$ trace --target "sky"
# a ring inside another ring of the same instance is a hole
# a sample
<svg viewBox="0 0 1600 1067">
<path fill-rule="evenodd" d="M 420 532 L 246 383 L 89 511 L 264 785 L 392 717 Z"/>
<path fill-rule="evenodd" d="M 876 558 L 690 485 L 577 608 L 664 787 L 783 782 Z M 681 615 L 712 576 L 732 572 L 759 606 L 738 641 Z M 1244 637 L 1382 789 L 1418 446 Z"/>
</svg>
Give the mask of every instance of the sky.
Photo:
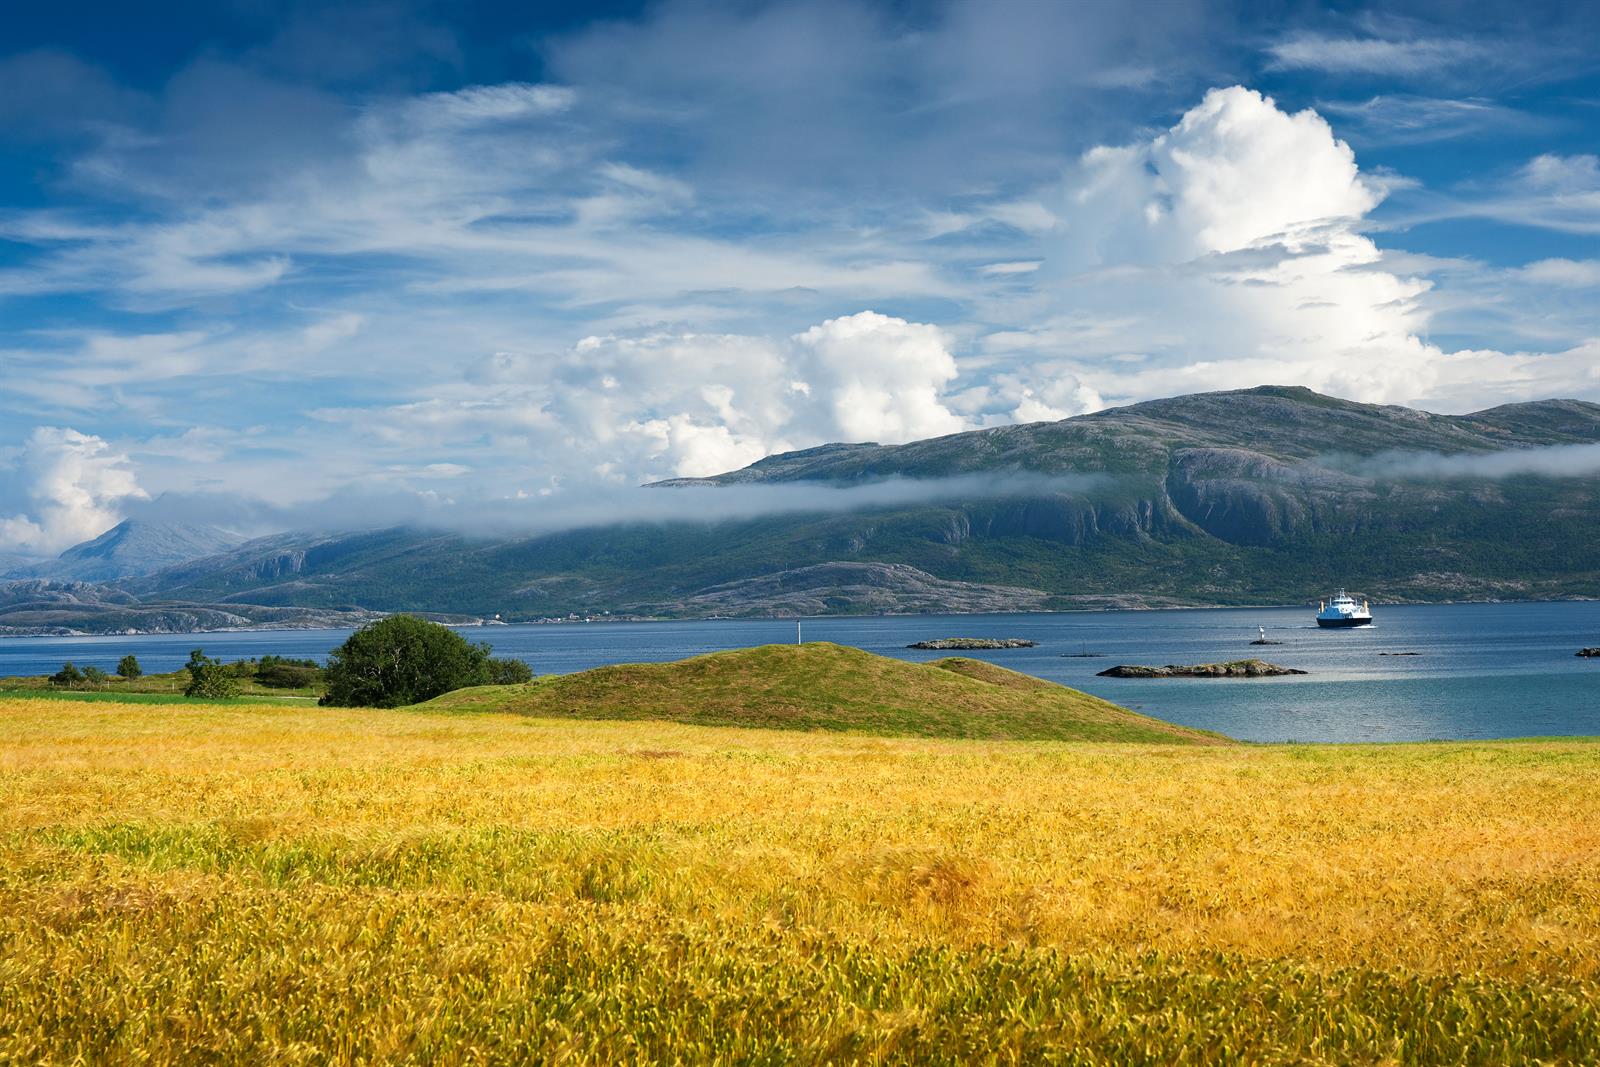
<svg viewBox="0 0 1600 1067">
<path fill-rule="evenodd" d="M 737 468 L 769 454 L 838 440 L 896 442 L 1015 422 L 1050 420 L 1153 397 L 1264 384 L 1299 384 L 1350 399 L 1460 412 L 1544 397 L 1600 397 L 1600 4 L 1470 3 L 1401 4 L 928 2 L 435 4 L 214 2 L 27 5 L 0 30 L 0 555 L 49 556 L 135 513 L 180 512 L 253 530 L 325 513 L 329 525 L 361 525 L 363 501 L 536 512 L 599 491 Z"/>
</svg>

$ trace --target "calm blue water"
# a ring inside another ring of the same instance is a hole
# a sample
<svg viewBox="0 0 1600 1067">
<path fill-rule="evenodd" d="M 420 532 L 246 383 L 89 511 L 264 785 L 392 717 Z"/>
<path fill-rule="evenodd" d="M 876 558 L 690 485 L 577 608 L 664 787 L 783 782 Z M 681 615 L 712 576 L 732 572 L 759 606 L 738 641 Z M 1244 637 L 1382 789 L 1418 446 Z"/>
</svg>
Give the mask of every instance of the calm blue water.
<svg viewBox="0 0 1600 1067">
<path fill-rule="evenodd" d="M 1037 648 L 968 654 L 1088 691 L 1165 719 L 1258 741 L 1380 741 L 1600 734 L 1600 660 L 1578 659 L 1575 650 L 1600 643 L 1600 602 L 1380 607 L 1373 628 L 1319 631 L 1306 608 L 811 619 L 804 622 L 804 635 L 915 661 L 940 657 L 903 648 L 914 640 L 951 636 L 1026 637 L 1040 642 Z M 714 620 L 704 621 L 516 626 L 464 631 L 470 639 L 491 641 L 497 654 L 524 658 L 539 673 L 566 673 L 608 663 L 670 660 L 716 650 L 795 640 L 793 620 Z M 120 656 L 133 651 L 148 671 L 176 670 L 196 646 L 227 660 L 270 654 L 321 658 L 349 632 L 326 630 L 125 637 L 13 638 L 0 641 L 0 675 L 50 673 L 66 660 L 111 670 Z M 1313 672 L 1305 677 L 1250 680 L 1131 680 L 1094 677 L 1108 665 L 1212 662 L 1252 655 Z M 1251 648 L 1259 624 L 1281 647 Z M 1421 652 L 1415 657 L 1380 656 L 1384 652 Z M 1068 658 L 1086 649 L 1101 658 Z"/>
</svg>

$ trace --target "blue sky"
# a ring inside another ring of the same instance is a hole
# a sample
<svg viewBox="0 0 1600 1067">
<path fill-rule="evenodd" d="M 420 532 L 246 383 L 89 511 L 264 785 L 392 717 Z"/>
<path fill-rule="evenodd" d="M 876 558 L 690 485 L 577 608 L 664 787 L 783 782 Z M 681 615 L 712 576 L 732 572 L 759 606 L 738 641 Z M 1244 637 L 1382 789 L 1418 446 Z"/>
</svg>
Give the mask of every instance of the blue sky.
<svg viewBox="0 0 1600 1067">
<path fill-rule="evenodd" d="M 508 502 L 536 511 L 597 488 L 730 469 L 772 452 L 840 439 L 898 441 L 1202 389 L 1293 382 L 1355 399 L 1462 411 L 1550 395 L 1600 398 L 1600 10 L 1594 5 L 1043 4 L 1039 3 L 290 4 L 244 1 L 160 6 L 39 5 L 10 15 L 0 52 L 0 554 L 50 554 L 131 514 L 162 511 L 260 528 Z"/>
</svg>

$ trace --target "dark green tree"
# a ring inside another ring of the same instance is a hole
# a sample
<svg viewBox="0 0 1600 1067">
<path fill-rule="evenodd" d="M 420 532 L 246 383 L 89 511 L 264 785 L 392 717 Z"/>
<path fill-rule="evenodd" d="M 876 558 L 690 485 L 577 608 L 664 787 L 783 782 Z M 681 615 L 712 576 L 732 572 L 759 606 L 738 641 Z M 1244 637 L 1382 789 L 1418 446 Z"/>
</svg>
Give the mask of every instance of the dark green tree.
<svg viewBox="0 0 1600 1067">
<path fill-rule="evenodd" d="M 201 648 L 191 651 L 190 659 L 186 667 L 191 679 L 184 691 L 185 696 L 211 699 L 228 698 L 238 696 L 239 688 L 228 666 L 216 659 L 206 656 Z"/>
<path fill-rule="evenodd" d="M 508 657 L 493 657 L 488 660 L 489 674 L 489 684 L 502 685 L 519 684 L 531 681 L 534 676 L 531 667 L 522 660 Z"/>
<path fill-rule="evenodd" d="M 61 669 L 49 678 L 50 683 L 55 686 L 69 688 L 82 684 L 84 678 L 83 674 L 71 661 L 64 663 Z"/>
<path fill-rule="evenodd" d="M 142 669 L 135 655 L 127 654 L 119 660 L 116 670 L 117 675 L 125 679 L 135 679 L 141 677 L 143 673 Z"/>
<path fill-rule="evenodd" d="M 449 691 L 490 682 L 490 646 L 471 643 L 450 628 L 410 616 L 395 615 L 373 623 L 352 634 L 345 643 L 331 653 L 326 671 L 327 692 L 320 702 L 326 705 L 354 707 L 396 707 L 422 702 Z"/>
<path fill-rule="evenodd" d="M 83 668 L 82 673 L 85 684 L 95 688 L 101 688 L 108 680 L 108 675 L 100 668 L 91 665 Z"/>
</svg>

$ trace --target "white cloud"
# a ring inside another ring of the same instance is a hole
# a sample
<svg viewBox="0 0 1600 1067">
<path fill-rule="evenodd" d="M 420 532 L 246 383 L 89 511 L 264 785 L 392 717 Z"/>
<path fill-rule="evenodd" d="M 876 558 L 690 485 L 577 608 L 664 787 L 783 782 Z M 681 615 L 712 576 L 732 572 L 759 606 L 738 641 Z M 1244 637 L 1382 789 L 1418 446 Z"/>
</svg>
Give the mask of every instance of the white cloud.
<svg viewBox="0 0 1600 1067">
<path fill-rule="evenodd" d="M 824 397 L 831 409 L 832 423 L 844 440 L 894 443 L 958 432 L 967 426 L 943 404 L 940 393 L 958 375 L 957 363 L 948 350 L 946 338 L 938 328 L 866 311 L 813 326 L 793 339 L 806 357 L 802 365 L 812 397 Z"/>
<path fill-rule="evenodd" d="M 113 451 L 104 439 L 65 427 L 37 427 L 25 442 L 16 465 L 17 496 L 25 500 L 27 511 L 0 519 L 0 549 L 51 554 L 101 534 L 122 519 L 122 508 L 130 501 L 148 498 L 139 486 L 126 455 Z"/>
<path fill-rule="evenodd" d="M 570 87 L 510 82 L 494 85 L 477 85 L 454 91 L 425 94 L 412 101 L 411 112 L 423 120 L 459 124 L 511 121 L 557 113 L 571 109 L 577 95 Z"/>
<path fill-rule="evenodd" d="M 1287 113 L 1245 88 L 1217 89 L 1160 135 L 1075 157 L 1066 186 L 1050 185 L 1086 130 L 1129 129 L 1079 110 L 1059 47 L 1103 51 L 1008 19 L 1002 46 L 986 50 L 983 77 L 1016 75 L 1016 43 L 1031 47 L 1030 74 L 989 104 L 982 93 L 906 101 L 845 145 L 834 122 L 857 97 L 806 99 L 814 59 L 844 61 L 870 87 L 882 77 L 878 51 L 840 55 L 835 18 L 774 12 L 769 55 L 688 37 L 660 54 L 662 80 L 716 78 L 680 57 L 690 43 L 710 61 L 791 78 L 732 127 L 717 123 L 723 104 L 689 84 L 680 95 L 613 91 L 569 65 L 549 68 L 583 88 L 511 83 L 408 96 L 270 92 L 252 77 L 188 76 L 150 107 L 203 116 L 201 126 L 168 117 L 110 134 L 73 165 L 84 209 L 20 210 L 0 219 L 0 234 L 17 242 L 0 292 L 88 292 L 83 328 L 8 336 L 0 394 L 16 444 L 36 421 L 69 422 L 126 441 L 152 493 L 233 477 L 278 496 L 355 480 L 538 488 L 550 477 L 631 480 L 727 470 L 774 451 L 841 439 L 904 440 L 1006 421 L 1065 417 L 1112 402 L 1190 390 L 1291 380 L 1362 399 L 1470 404 L 1532 389 L 1575 392 L 1592 310 L 1537 316 L 1547 336 L 1493 334 L 1504 349 L 1553 349 L 1557 354 L 1446 356 L 1428 343 L 1433 277 L 1481 307 L 1491 304 L 1449 274 L 1381 250 L 1367 235 L 1372 209 L 1395 184 L 1361 170 L 1352 151 L 1315 112 Z M 1596 174 L 1592 156 L 1548 156 L 1520 172 L 1502 210 L 1578 226 Z M 987 158 L 973 147 L 1024 99 L 1052 115 L 1086 119 L 1011 130 L 1008 154 Z M 261 441 L 182 442 L 197 409 L 269 428 Z M 1577 260 L 1532 264 L 1500 293 L 1560 284 L 1578 305 L 1585 266 Z M 786 51 L 792 22 L 805 26 L 809 60 Z M 262 133 L 239 116 L 289 116 Z M 1050 15 L 1058 29 L 1089 16 Z"/>
<path fill-rule="evenodd" d="M 1336 116 L 1343 130 L 1352 130 L 1360 143 L 1387 145 L 1412 145 L 1514 129 L 1524 136 L 1533 131 L 1544 131 L 1551 126 L 1549 120 L 1481 98 L 1459 99 L 1385 93 L 1357 102 L 1330 100 L 1318 104 L 1318 111 Z"/>
<path fill-rule="evenodd" d="M 1533 283 L 1568 288 L 1589 288 L 1600 287 L 1600 259 L 1574 260 L 1563 258 L 1551 258 L 1530 263 L 1521 268 L 1519 272 L 1523 278 Z"/>
<path fill-rule="evenodd" d="M 465 368 L 458 383 L 427 386 L 429 397 L 376 411 L 369 408 L 323 409 L 316 417 L 402 453 L 420 448 L 456 451 L 478 449 L 501 456 L 535 454 L 538 472 L 579 482 L 597 480 L 627 484 L 672 476 L 702 476 L 736 469 L 770 454 L 838 440 L 900 442 L 971 428 L 977 419 L 954 411 L 948 390 L 959 372 L 944 332 L 932 326 L 867 311 L 828 320 L 789 337 L 661 331 L 589 336 L 559 356 L 502 351 Z M 497 461 L 487 457 L 474 470 Z"/>
<path fill-rule="evenodd" d="M 662 473 L 699 477 L 741 467 L 768 454 L 837 440 L 899 442 L 966 429 L 969 424 L 944 405 L 942 393 L 958 372 L 943 333 L 935 327 L 866 311 L 824 322 L 785 340 L 734 335 L 657 334 L 640 337 L 589 337 L 578 344 L 565 362 L 561 384 L 549 407 L 574 448 L 619 477 L 646 477 Z"/>
<path fill-rule="evenodd" d="M 1507 221 L 1572 233 L 1600 235 L 1600 156 L 1589 154 L 1566 156 L 1544 153 L 1525 165 L 1502 195 L 1480 205 L 1478 213 Z"/>
<path fill-rule="evenodd" d="M 1592 154 L 1563 155 L 1546 153 L 1534 158 L 1493 187 L 1466 187 L 1456 194 L 1425 197 L 1413 212 L 1399 221 L 1408 224 L 1470 218 L 1482 218 L 1576 235 L 1600 235 L 1600 157 Z"/>
<path fill-rule="evenodd" d="M 1180 263 L 1205 254 L 1236 252 L 1268 239 L 1303 240 L 1317 228 L 1361 217 L 1379 202 L 1382 192 L 1359 173 L 1352 149 L 1334 137 L 1326 121 L 1309 109 L 1291 115 L 1279 110 L 1270 98 L 1241 87 L 1212 90 L 1170 130 L 1143 144 L 1117 148 L 1097 147 L 1085 155 L 1077 187 L 1067 196 L 1067 255 L 1080 258 L 1084 264 L 1122 262 Z"/>
<path fill-rule="evenodd" d="M 1533 159 L 1522 169 L 1520 177 L 1523 183 L 1530 188 L 1555 194 L 1591 194 L 1600 189 L 1600 158 L 1593 154 L 1566 156 L 1543 154 Z"/>
<path fill-rule="evenodd" d="M 1436 453 L 1396 451 L 1368 457 L 1345 464 L 1349 470 L 1370 477 L 1437 478 L 1478 478 L 1503 479 L 1529 475 L 1552 478 L 1585 477 L 1600 474 L 1600 443 L 1517 448 L 1494 452 L 1445 455 Z"/>
<path fill-rule="evenodd" d="M 1427 280 L 1398 273 L 1360 226 L 1385 190 L 1360 172 L 1353 153 L 1315 112 L 1286 113 L 1257 92 L 1238 87 L 1211 91 L 1171 129 L 1144 143 L 1089 151 L 1059 199 L 1062 234 L 1041 272 L 1058 286 L 1056 314 L 1035 328 L 1006 334 L 1005 346 L 1071 360 L 1070 370 L 1096 395 L 1133 398 L 1285 381 L 1368 402 L 1481 405 L 1528 397 L 1534 388 L 1593 389 L 1587 370 L 1572 356 L 1552 356 L 1533 367 L 1518 356 L 1481 352 L 1457 359 L 1428 342 Z M 1131 354 L 1149 357 L 1136 370 L 1111 367 L 1109 358 Z M 1551 168 L 1551 180 L 1569 181 L 1568 169 Z"/>
<path fill-rule="evenodd" d="M 983 265 L 978 269 L 981 274 L 993 276 L 1000 276 L 1032 273 L 1038 270 L 1041 265 L 1040 261 L 1034 260 L 1022 261 L 1000 262 Z"/>
<path fill-rule="evenodd" d="M 770 340 L 743 336 L 657 333 L 638 337 L 592 336 L 581 340 L 562 362 L 559 385 L 547 408 L 561 429 L 579 475 L 603 465 L 616 480 L 639 480 L 663 474 L 696 476 L 739 467 L 787 445 L 785 433 L 794 416 L 787 363 L 782 347 Z"/>
<path fill-rule="evenodd" d="M 1399 74 L 1412 75 L 1428 73 L 1483 59 L 1489 51 L 1477 42 L 1452 38 L 1389 39 L 1379 37 L 1339 37 L 1315 33 L 1298 33 L 1269 45 L 1270 67 L 1277 69 L 1312 70 L 1339 73 Z"/>
</svg>

